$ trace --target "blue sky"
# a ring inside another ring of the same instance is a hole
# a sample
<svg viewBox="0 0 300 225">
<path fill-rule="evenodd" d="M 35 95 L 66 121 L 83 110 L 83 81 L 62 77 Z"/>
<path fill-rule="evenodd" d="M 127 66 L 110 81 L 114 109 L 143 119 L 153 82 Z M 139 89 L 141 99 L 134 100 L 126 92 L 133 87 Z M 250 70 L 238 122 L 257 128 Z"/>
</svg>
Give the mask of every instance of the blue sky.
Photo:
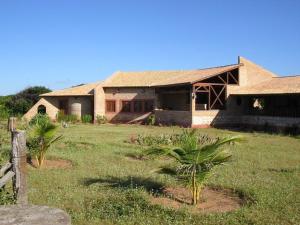
<svg viewBox="0 0 300 225">
<path fill-rule="evenodd" d="M 193 69 L 219 65 L 236 63 L 239 54 L 281 75 L 300 74 L 300 0 L 253 0 L 249 1 L 231 0 L 169 0 L 125 0 L 94 1 L 88 0 L 76 1 L 52 0 L 34 1 L 0 0 L 0 95 L 12 94 L 26 87 L 34 85 L 44 85 L 52 89 L 58 89 L 82 83 L 92 82 L 104 79 L 115 71 L 165 70 L 172 69 Z"/>
</svg>

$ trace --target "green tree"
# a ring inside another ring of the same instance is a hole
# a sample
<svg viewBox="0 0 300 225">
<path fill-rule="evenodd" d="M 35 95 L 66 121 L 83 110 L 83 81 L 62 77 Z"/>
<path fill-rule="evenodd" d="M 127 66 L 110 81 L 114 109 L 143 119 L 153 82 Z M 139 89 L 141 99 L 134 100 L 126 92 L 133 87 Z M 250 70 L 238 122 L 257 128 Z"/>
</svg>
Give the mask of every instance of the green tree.
<svg viewBox="0 0 300 225">
<path fill-rule="evenodd" d="M 180 147 L 175 148 L 163 147 L 157 147 L 150 149 L 147 153 L 148 155 L 161 156 L 166 156 L 175 159 L 178 163 L 178 164 L 174 171 L 173 168 L 168 168 L 170 169 L 186 181 L 191 189 L 192 195 L 192 204 L 196 205 L 200 197 L 201 191 L 204 186 L 205 181 L 208 179 L 212 172 L 212 170 L 215 166 L 220 165 L 228 161 L 232 156 L 228 149 L 223 147 L 228 144 L 242 140 L 242 136 L 237 136 L 225 138 L 217 140 L 210 144 L 200 145 L 196 134 L 196 130 L 189 131 L 184 131 L 183 136 L 183 140 Z"/>
<path fill-rule="evenodd" d="M 37 86 L 33 87 L 30 87 L 23 90 L 15 95 L 12 96 L 5 104 L 6 107 L 12 115 L 22 115 L 26 113 L 35 103 L 39 101 L 40 97 L 40 95 L 51 91 L 51 90 L 45 87 L 41 86 Z"/>
<path fill-rule="evenodd" d="M 6 106 L 7 102 L 10 101 L 11 97 L 12 96 L 0 96 L 0 119 L 7 119 L 9 115 L 9 111 L 7 107 Z"/>
</svg>

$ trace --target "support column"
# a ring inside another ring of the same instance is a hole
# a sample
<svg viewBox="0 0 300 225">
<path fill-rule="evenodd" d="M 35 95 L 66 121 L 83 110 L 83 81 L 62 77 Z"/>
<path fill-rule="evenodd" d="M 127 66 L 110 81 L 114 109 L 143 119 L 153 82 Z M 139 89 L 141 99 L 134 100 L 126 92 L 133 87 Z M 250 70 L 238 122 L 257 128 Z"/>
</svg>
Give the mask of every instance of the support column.
<svg viewBox="0 0 300 225">
<path fill-rule="evenodd" d="M 195 87 L 193 84 L 190 89 L 190 109 L 191 123 L 191 127 L 193 127 L 193 116 L 195 115 L 196 105 L 196 94 Z"/>
</svg>

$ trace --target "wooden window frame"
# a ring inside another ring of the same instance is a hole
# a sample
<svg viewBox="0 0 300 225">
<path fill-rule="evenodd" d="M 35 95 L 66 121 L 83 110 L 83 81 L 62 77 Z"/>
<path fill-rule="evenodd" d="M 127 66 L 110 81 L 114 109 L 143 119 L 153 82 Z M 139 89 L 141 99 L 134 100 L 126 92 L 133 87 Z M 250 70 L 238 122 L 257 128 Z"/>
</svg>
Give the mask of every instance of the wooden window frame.
<svg viewBox="0 0 300 225">
<path fill-rule="evenodd" d="M 105 112 L 108 113 L 116 113 L 117 111 L 116 104 L 116 100 L 106 99 L 105 102 Z M 114 111 L 109 111 L 107 105 L 108 102 L 113 102 L 114 104 Z"/>
<path fill-rule="evenodd" d="M 120 108 L 119 112 L 121 113 L 125 113 L 129 114 L 127 113 L 136 114 L 142 114 L 146 113 L 151 112 L 154 110 L 154 106 L 155 102 L 154 99 L 129 99 L 131 100 L 125 99 L 119 99 L 120 103 L 119 104 Z M 141 102 L 142 106 L 142 111 L 138 112 L 137 113 L 134 109 L 134 102 Z M 130 102 L 130 111 L 125 111 L 127 112 L 122 111 L 123 106 L 123 102 Z M 151 102 L 153 106 L 153 109 L 150 111 L 146 110 L 146 102 Z"/>
<path fill-rule="evenodd" d="M 132 105 L 132 100 L 125 99 L 121 99 L 123 100 L 120 100 L 120 108 L 119 112 L 122 113 L 132 113 L 133 109 L 132 110 L 133 103 Z M 130 108 L 130 110 L 128 111 L 123 111 L 123 102 L 129 102 Z"/>
</svg>

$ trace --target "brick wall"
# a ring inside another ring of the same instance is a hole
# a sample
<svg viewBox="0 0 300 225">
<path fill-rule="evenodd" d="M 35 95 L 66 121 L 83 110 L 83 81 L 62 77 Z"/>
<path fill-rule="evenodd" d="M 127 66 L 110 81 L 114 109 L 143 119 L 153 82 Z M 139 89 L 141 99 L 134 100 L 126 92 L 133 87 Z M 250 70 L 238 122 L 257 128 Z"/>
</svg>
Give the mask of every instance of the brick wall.
<svg viewBox="0 0 300 225">
<path fill-rule="evenodd" d="M 29 121 L 38 113 L 38 108 L 41 104 L 42 105 L 46 107 L 46 112 L 51 119 L 55 121 L 58 110 L 58 99 L 54 97 L 43 97 L 45 98 L 41 98 L 26 114 L 22 117 Z"/>
<path fill-rule="evenodd" d="M 105 107 L 105 102 L 103 108 L 105 112 L 105 115 L 108 120 L 112 122 L 136 122 L 136 121 L 145 119 L 150 114 L 148 113 L 134 113 L 130 112 L 126 113 L 125 112 L 121 112 L 121 102 L 125 100 L 126 101 L 141 100 L 153 100 L 155 103 L 155 90 L 152 88 L 104 88 L 104 94 L 105 100 L 112 100 L 116 101 L 116 112 L 106 112 Z"/>
</svg>

